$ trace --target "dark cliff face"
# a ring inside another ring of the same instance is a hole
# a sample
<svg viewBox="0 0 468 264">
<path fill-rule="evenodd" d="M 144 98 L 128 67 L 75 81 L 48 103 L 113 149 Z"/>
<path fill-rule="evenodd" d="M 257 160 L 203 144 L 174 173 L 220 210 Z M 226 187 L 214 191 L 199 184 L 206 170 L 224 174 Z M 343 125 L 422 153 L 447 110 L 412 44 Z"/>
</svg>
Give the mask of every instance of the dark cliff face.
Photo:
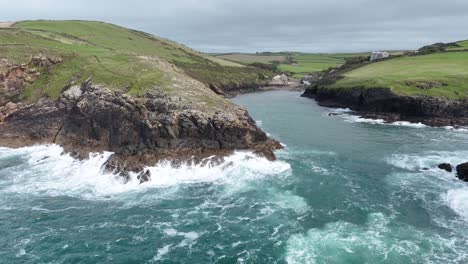
<svg viewBox="0 0 468 264">
<path fill-rule="evenodd" d="M 278 142 L 269 138 L 257 127 L 244 108 L 233 105 L 225 111 L 207 112 L 184 108 L 176 98 L 166 96 L 162 94 L 148 93 L 144 97 L 135 98 L 87 82 L 80 86 L 73 86 L 64 91 L 56 101 L 45 99 L 10 114 L 0 126 L 0 144 L 8 146 L 22 146 L 34 143 L 55 143 L 64 146 L 66 151 L 74 152 L 82 157 L 86 157 L 89 152 L 104 151 L 116 152 L 109 164 L 110 168 L 138 171 L 145 165 L 151 165 L 162 159 L 185 160 L 194 156 L 198 159 L 214 155 L 226 155 L 236 149 L 254 150 L 270 159 L 274 159 L 273 150 L 282 148 Z"/>
<path fill-rule="evenodd" d="M 330 89 L 314 87 L 307 89 L 302 96 L 313 98 L 318 101 L 320 105 L 330 107 L 337 107 L 348 108 L 359 112 L 368 117 L 383 118 L 384 120 L 391 121 L 403 120 L 415 122 L 421 122 L 433 126 L 442 126 L 455 125 L 464 126 L 468 125 L 468 101 L 464 100 L 459 101 L 437 98 L 426 96 L 405 96 L 394 94 L 391 90 L 384 88 L 374 88 L 370 89 L 362 88 L 338 89 Z"/>
</svg>

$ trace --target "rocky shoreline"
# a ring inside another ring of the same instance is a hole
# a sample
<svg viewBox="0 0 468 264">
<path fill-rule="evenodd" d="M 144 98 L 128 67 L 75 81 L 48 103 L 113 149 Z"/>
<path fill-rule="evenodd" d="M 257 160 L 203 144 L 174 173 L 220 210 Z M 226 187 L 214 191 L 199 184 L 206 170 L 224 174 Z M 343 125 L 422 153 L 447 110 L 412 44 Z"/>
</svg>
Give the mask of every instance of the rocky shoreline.
<svg viewBox="0 0 468 264">
<path fill-rule="evenodd" d="M 142 97 L 132 97 L 105 87 L 93 84 L 90 79 L 80 85 L 67 85 L 56 101 L 44 98 L 33 104 L 22 107 L 8 114 L 0 125 L 0 145 L 10 147 L 21 147 L 36 144 L 54 143 L 63 146 L 65 150 L 79 158 L 87 158 L 90 152 L 110 151 L 115 153 L 106 164 L 106 169 L 124 173 L 127 171 L 142 172 L 145 166 L 152 165 L 161 160 L 170 160 L 176 163 L 189 160 L 199 162 L 208 156 L 220 159 L 236 150 L 251 150 L 271 160 L 275 159 L 274 150 L 282 148 L 279 142 L 270 138 L 256 126 L 255 122 L 242 107 L 232 104 L 224 111 L 203 111 L 184 106 L 180 99 L 156 92 L 148 92 Z M 148 175 L 144 175 L 141 181 L 148 180 Z"/>
<path fill-rule="evenodd" d="M 388 122 L 405 121 L 439 127 L 448 126 L 458 127 L 463 126 L 468 126 L 468 100 L 450 100 L 420 95 L 416 96 L 408 96 L 398 95 L 386 88 L 349 88 L 345 89 L 329 88 L 322 88 L 313 86 L 306 89 L 302 96 L 315 99 L 320 106 L 339 108 L 348 108 L 365 118 L 378 119 L 382 119 Z"/>
<path fill-rule="evenodd" d="M 320 88 L 316 86 L 307 88 L 301 96 L 315 99 L 321 106 L 336 108 L 349 108 L 363 118 L 377 119 L 381 119 L 389 123 L 400 121 L 405 121 L 413 123 L 421 123 L 429 126 L 440 127 L 450 126 L 455 128 L 468 126 L 468 100 L 449 100 L 425 96 L 405 96 L 394 94 L 390 89 L 382 88 L 367 89 L 363 88 L 338 89 L 328 88 Z M 439 169 L 451 172 L 455 169 L 457 178 L 468 183 L 468 163 L 459 164 L 455 167 L 448 163 L 443 163 L 438 165 Z"/>
</svg>

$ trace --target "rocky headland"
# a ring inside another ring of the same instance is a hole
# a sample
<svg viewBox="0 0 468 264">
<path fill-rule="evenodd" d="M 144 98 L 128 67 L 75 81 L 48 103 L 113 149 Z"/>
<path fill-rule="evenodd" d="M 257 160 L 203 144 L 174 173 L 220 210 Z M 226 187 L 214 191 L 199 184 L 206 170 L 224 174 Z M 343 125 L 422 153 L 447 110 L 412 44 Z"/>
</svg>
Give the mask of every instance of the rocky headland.
<svg viewBox="0 0 468 264">
<path fill-rule="evenodd" d="M 275 159 L 274 151 L 283 147 L 279 142 L 268 137 L 255 123 L 245 108 L 236 105 L 225 98 L 234 94 L 260 89 L 263 80 L 267 79 L 265 71 L 232 64 L 194 51 L 179 44 L 144 33 L 100 22 L 74 21 L 30 21 L 15 23 L 14 27 L 0 30 L 0 45 L 5 51 L 0 57 L 0 146 L 11 147 L 22 147 L 37 144 L 57 144 L 63 147 L 65 152 L 81 159 L 88 158 L 90 153 L 108 151 L 114 153 L 105 165 L 106 169 L 128 177 L 130 171 L 140 173 L 140 181 L 147 181 L 151 176 L 143 169 L 162 160 L 170 160 L 175 166 L 181 162 L 206 162 L 209 156 L 213 162 L 218 162 L 236 150 L 247 150 L 271 160 Z M 95 38 L 96 32 L 106 32 L 110 38 L 103 39 Z M 75 35 L 68 34 L 67 26 L 76 27 Z M 43 44 L 40 48 L 29 45 L 39 41 Z M 50 36 L 44 38 L 44 32 L 49 32 Z M 55 31 L 47 31 L 50 25 Z"/>
<path fill-rule="evenodd" d="M 81 158 L 86 158 L 90 152 L 110 151 L 115 153 L 108 162 L 107 168 L 122 171 L 141 171 L 145 165 L 153 165 L 164 158 L 174 161 L 194 160 L 199 161 L 210 156 L 222 157 L 231 153 L 235 150 L 251 150 L 270 159 L 275 159 L 274 150 L 281 148 L 280 143 L 270 138 L 260 130 L 244 108 L 233 105 L 224 111 L 204 112 L 184 107 L 183 102 L 180 98 L 167 96 L 161 93 L 147 92 L 144 96 L 135 98 L 99 85 L 93 85 L 90 79 L 79 86 L 75 85 L 67 85 L 57 100 L 44 98 L 33 104 L 18 107 L 8 114 L 0 127 L 0 146 L 19 147 L 40 143 L 52 143 L 62 145 L 65 150 Z"/>
</svg>

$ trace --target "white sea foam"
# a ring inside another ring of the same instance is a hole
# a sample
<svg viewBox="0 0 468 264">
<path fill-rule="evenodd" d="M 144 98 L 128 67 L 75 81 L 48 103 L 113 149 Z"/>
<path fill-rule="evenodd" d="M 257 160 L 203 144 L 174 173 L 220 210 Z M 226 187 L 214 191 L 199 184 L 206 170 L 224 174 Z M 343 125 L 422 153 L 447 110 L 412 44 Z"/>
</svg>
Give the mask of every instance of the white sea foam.
<svg viewBox="0 0 468 264">
<path fill-rule="evenodd" d="M 468 187 L 464 187 L 466 188 L 453 189 L 449 190 L 444 196 L 446 202 L 448 206 L 464 219 L 464 220 L 468 222 Z"/>
<path fill-rule="evenodd" d="M 339 108 L 335 109 L 332 109 L 331 113 L 338 113 L 336 114 L 344 113 L 348 113 L 352 112 L 352 110 L 348 108 Z"/>
<path fill-rule="evenodd" d="M 392 225 L 393 217 L 378 213 L 369 214 L 367 224 L 359 225 L 342 221 L 330 223 L 321 228 L 310 229 L 306 234 L 300 234 L 292 235 L 288 240 L 287 245 L 286 262 L 291 263 L 347 263 L 351 262 L 360 263 L 406 263 L 409 259 L 416 263 L 464 263 L 468 258 L 463 251 L 468 242 L 454 243 L 453 240 L 421 231 L 410 225 Z M 434 255 L 433 251 L 443 253 Z M 428 246 L 432 250 L 427 250 Z"/>
<path fill-rule="evenodd" d="M 465 162 L 468 156 L 468 151 L 429 151 L 422 154 L 395 154 L 391 156 L 386 161 L 393 166 L 409 170 L 419 170 L 425 168 L 433 169 L 439 172 L 444 172 L 436 168 L 438 164 L 448 162 L 455 165 Z"/>
<path fill-rule="evenodd" d="M 127 192 L 136 192 L 151 188 L 157 188 L 174 186 L 182 184 L 205 183 L 234 184 L 278 174 L 290 170 L 290 164 L 278 160 L 273 162 L 255 155 L 251 152 L 236 152 L 232 155 L 225 158 L 225 162 L 215 165 L 209 163 L 204 165 L 187 163 L 174 167 L 168 162 L 161 162 L 152 167 L 147 168 L 152 176 L 149 182 L 140 184 L 136 174 L 131 174 L 129 182 L 124 182 L 123 178 L 113 173 L 103 171 L 102 166 L 113 153 L 108 152 L 91 154 L 88 159 L 81 161 L 75 159 L 68 155 L 63 153 L 63 149 L 56 145 L 43 145 L 16 149 L 0 148 L 0 159 L 13 157 L 26 159 L 28 169 L 15 170 L 15 167 L 8 168 L 9 180 L 11 181 L 7 186 L 6 190 L 12 192 L 54 196 L 76 196 L 86 198 L 103 198 Z"/>
<path fill-rule="evenodd" d="M 420 122 L 416 123 L 405 121 L 386 122 L 385 120 L 379 119 L 365 118 L 361 116 L 352 114 L 350 109 L 339 109 L 330 113 L 335 113 L 342 117 L 346 122 L 353 123 L 364 123 L 380 125 L 399 126 L 415 128 L 427 128 L 428 126 Z M 444 129 L 449 130 L 461 132 L 468 132 L 468 127 L 461 127 L 445 126 Z"/>
<path fill-rule="evenodd" d="M 388 163 L 396 167 L 415 172 L 421 172 L 426 175 L 421 178 L 413 176 L 395 174 L 389 177 L 393 181 L 398 178 L 395 184 L 416 190 L 419 192 L 428 191 L 436 191 L 441 193 L 441 199 L 437 201 L 430 201 L 430 203 L 444 203 L 452 209 L 456 213 L 461 216 L 464 220 L 468 222 L 468 188 L 465 183 L 458 180 L 455 176 L 455 171 L 451 173 L 438 169 L 436 165 L 446 162 L 456 165 L 465 162 L 468 156 L 468 151 L 431 151 L 421 154 L 396 154 L 387 159 Z M 425 194 L 421 193 L 421 199 Z M 425 168 L 428 170 L 423 170 Z"/>
<path fill-rule="evenodd" d="M 444 126 L 446 127 L 442 127 L 448 130 L 450 130 L 462 132 L 468 132 L 468 128 L 466 127 L 458 127 L 448 126 Z"/>
<path fill-rule="evenodd" d="M 427 126 L 419 122 L 420 123 L 413 123 L 405 121 L 398 121 L 391 123 L 387 123 L 385 124 L 399 126 L 403 126 L 417 128 L 423 128 L 427 127 Z"/>
<path fill-rule="evenodd" d="M 423 128 L 427 127 L 427 126 L 421 123 L 413 123 L 405 121 L 387 122 L 385 120 L 381 119 L 376 119 L 366 118 L 356 115 L 348 114 L 344 114 L 346 115 L 342 115 L 344 119 L 346 122 L 355 123 L 363 123 L 374 124 L 383 125 L 400 126 L 416 128 Z"/>
<path fill-rule="evenodd" d="M 157 250 L 158 252 L 156 256 L 155 255 L 151 261 L 151 263 L 158 263 L 161 259 L 162 261 L 163 256 L 170 252 L 170 247 L 171 249 L 172 244 L 168 244 L 170 245 L 165 245 L 165 246 Z"/>
</svg>

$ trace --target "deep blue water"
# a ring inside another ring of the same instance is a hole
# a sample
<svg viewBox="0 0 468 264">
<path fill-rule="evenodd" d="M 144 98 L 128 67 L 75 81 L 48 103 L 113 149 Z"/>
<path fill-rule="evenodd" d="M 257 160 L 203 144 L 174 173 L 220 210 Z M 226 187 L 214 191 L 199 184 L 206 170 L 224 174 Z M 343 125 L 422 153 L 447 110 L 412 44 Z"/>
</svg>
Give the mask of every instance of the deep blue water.
<svg viewBox="0 0 468 264">
<path fill-rule="evenodd" d="M 434 168 L 440 162 L 460 163 L 468 160 L 468 131 L 405 124 L 391 125 L 359 118 L 345 113 L 339 116 L 327 116 L 333 110 L 320 107 L 312 100 L 300 97 L 298 92 L 272 91 L 239 96 L 233 101 L 246 107 L 262 128 L 287 146 L 278 153 L 278 161 L 271 162 L 244 152 L 237 153 L 220 165 L 211 167 L 187 166 L 172 168 L 167 164 L 159 164 L 151 169 L 158 176 L 141 186 L 135 181 L 125 185 L 114 175 L 102 173 L 99 169 L 109 154 L 96 155 L 82 163 L 62 154 L 59 146 L 38 146 L 20 149 L 0 148 L 0 263 L 386 263 L 468 263 L 468 185 L 455 179 L 455 175 Z"/>
</svg>

